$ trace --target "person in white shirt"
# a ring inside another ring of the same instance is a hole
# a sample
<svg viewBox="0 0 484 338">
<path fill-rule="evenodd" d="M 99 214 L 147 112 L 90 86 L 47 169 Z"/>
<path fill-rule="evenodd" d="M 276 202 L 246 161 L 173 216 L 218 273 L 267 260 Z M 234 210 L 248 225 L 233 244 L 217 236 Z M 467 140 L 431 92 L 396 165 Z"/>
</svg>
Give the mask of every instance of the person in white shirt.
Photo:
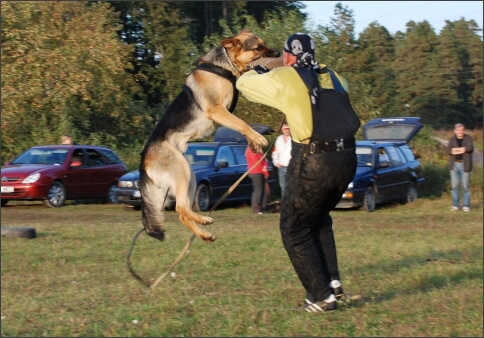
<svg viewBox="0 0 484 338">
<path fill-rule="evenodd" d="M 272 155 L 272 161 L 274 166 L 278 168 L 278 178 L 281 191 L 281 200 L 284 196 L 285 184 L 285 178 L 290 159 L 291 159 L 291 138 L 290 129 L 287 123 L 284 123 L 281 128 L 282 134 L 278 136 L 275 142 L 275 146 Z"/>
</svg>

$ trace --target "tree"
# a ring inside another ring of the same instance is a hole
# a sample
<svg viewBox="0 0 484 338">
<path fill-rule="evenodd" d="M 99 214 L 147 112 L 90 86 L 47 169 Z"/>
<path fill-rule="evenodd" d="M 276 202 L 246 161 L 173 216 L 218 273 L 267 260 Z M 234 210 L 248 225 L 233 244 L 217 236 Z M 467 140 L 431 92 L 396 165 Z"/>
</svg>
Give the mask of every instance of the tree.
<svg viewBox="0 0 484 338">
<path fill-rule="evenodd" d="M 437 112 L 434 105 L 442 106 L 444 103 L 441 96 L 436 95 L 436 91 L 444 92 L 448 86 L 447 80 L 440 76 L 441 72 L 441 59 L 439 58 L 438 51 L 439 40 L 432 28 L 426 20 L 421 23 L 416 23 L 412 21 L 407 24 L 407 31 L 404 39 L 396 46 L 395 59 L 392 64 L 392 69 L 395 75 L 396 87 L 396 97 L 394 111 L 402 111 L 409 106 L 410 115 L 423 117 L 424 122 L 428 122 Z M 449 95 L 453 94 L 447 91 Z"/>
<path fill-rule="evenodd" d="M 181 18 L 178 7 L 175 3 L 165 2 L 148 2 L 138 3 L 137 7 L 132 10 L 133 19 L 141 23 L 142 31 L 142 37 L 138 43 L 146 47 L 147 52 L 143 60 L 135 60 L 136 66 L 135 77 L 143 87 L 144 97 L 149 107 L 153 108 L 155 115 L 160 116 L 181 90 L 186 77 L 194 68 L 193 63 L 199 57 L 197 49 L 188 36 L 188 29 L 185 22 Z"/>
<path fill-rule="evenodd" d="M 142 128 L 144 118 L 141 112 L 142 105 L 132 99 L 139 88 L 125 69 L 131 67 L 127 61 L 131 48 L 121 42 L 117 36 L 117 16 L 107 3 L 65 2 L 2 2 L 2 158 L 10 158 L 34 144 L 45 143 L 58 143 L 62 133 L 72 133 L 78 142 L 98 143 L 113 146 L 133 138 L 133 129 Z"/>
<path fill-rule="evenodd" d="M 443 111 L 442 123 L 452 125 L 458 122 L 465 123 L 468 127 L 482 126 L 482 61 L 483 55 L 481 38 L 476 34 L 477 28 L 475 22 L 462 19 L 454 22 L 446 21 L 446 25 L 442 31 L 440 38 L 441 43 L 439 53 L 443 59 L 443 68 L 445 76 L 450 79 L 451 86 L 450 89 L 455 96 L 455 100 L 449 104 L 449 108 Z"/>
<path fill-rule="evenodd" d="M 367 98 L 359 97 L 359 105 L 364 107 L 363 119 L 367 120 L 381 116 L 391 116 L 395 113 L 391 109 L 394 104 L 395 92 L 395 77 L 390 66 L 394 58 L 395 54 L 394 40 L 385 27 L 380 26 L 377 22 L 373 22 L 361 33 L 357 42 L 357 47 L 352 57 L 352 66 L 353 82 L 360 83 L 367 89 Z"/>
<path fill-rule="evenodd" d="M 190 27 L 192 33 L 191 36 L 195 43 L 202 44 L 206 38 L 216 35 L 227 37 L 226 28 L 240 26 L 245 29 L 250 20 L 254 20 L 260 26 L 268 14 L 276 15 L 280 15 L 287 12 L 295 12 L 299 13 L 301 20 L 305 21 L 306 15 L 299 11 L 305 6 L 298 1 L 190 1 L 178 2 L 183 15 Z M 279 17 L 280 21 L 285 18 Z"/>
</svg>

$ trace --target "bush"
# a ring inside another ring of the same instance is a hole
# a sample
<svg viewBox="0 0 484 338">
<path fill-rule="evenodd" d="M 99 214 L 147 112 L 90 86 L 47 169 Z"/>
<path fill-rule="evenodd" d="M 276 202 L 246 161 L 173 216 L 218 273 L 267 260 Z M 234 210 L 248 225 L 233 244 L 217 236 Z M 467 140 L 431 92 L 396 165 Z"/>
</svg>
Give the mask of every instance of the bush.
<svg viewBox="0 0 484 338">
<path fill-rule="evenodd" d="M 144 144 L 129 144 L 131 145 L 126 145 L 122 148 L 118 148 L 114 149 L 119 155 L 123 161 L 127 166 L 129 171 L 132 171 L 138 169 L 140 164 L 142 149 L 143 151 Z"/>
<path fill-rule="evenodd" d="M 447 166 L 438 165 L 434 164 L 423 165 L 423 175 L 426 179 L 423 189 L 420 192 L 420 197 L 424 197 L 432 199 L 440 198 L 444 192 L 449 190 L 450 175 Z"/>
</svg>

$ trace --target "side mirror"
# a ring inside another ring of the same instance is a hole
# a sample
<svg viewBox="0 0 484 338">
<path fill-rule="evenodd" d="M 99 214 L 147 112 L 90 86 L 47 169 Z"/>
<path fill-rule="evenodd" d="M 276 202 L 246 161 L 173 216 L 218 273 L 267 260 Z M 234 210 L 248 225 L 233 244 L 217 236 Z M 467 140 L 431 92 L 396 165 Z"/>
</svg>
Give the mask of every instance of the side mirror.
<svg viewBox="0 0 484 338">
<path fill-rule="evenodd" d="M 218 163 L 217 161 L 216 167 L 219 168 L 224 168 L 228 167 L 228 162 L 226 161 L 219 161 Z"/>
</svg>

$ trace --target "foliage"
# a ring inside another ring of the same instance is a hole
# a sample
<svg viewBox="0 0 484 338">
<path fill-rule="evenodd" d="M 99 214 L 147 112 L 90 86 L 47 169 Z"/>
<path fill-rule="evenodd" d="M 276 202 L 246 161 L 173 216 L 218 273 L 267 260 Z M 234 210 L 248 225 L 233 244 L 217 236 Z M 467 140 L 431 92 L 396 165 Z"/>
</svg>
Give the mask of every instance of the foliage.
<svg viewBox="0 0 484 338">
<path fill-rule="evenodd" d="M 449 170 L 447 166 L 438 165 L 436 164 L 430 163 L 423 166 L 423 176 L 426 178 L 423 189 L 419 193 L 419 198 L 429 198 L 433 199 L 437 198 L 441 198 L 444 193 L 448 191 L 448 187 L 450 180 Z"/>
<path fill-rule="evenodd" d="M 9 159 L 35 144 L 59 143 L 61 133 L 73 134 L 76 143 L 91 143 L 111 146 L 135 139 L 133 129 L 145 129 L 146 121 L 142 110 L 143 102 L 136 102 L 132 96 L 140 89 L 127 71 L 130 65 L 128 56 L 132 48 L 122 43 L 117 36 L 116 14 L 107 3 L 65 2 L 2 2 L 2 160 Z"/>
<path fill-rule="evenodd" d="M 482 67 L 483 53 L 480 29 L 473 20 L 448 21 L 438 36 L 427 21 L 407 23 L 406 31 L 390 35 L 386 28 L 373 21 L 357 38 L 354 31 L 355 21 L 353 11 L 339 2 L 335 7 L 329 25 L 306 28 L 306 15 L 300 11 L 305 6 L 298 1 L 155 2 L 151 1 L 75 2 L 25 2 L 3 1 L 1 5 L 2 31 L 1 59 L 2 63 L 2 161 L 6 161 L 34 144 L 57 143 L 61 134 L 70 132 L 78 143 L 95 143 L 111 146 L 131 162 L 138 160 L 132 154 L 140 150 L 157 120 L 180 90 L 187 75 L 192 69 L 192 62 L 218 44 L 222 38 L 235 35 L 246 27 L 263 38 L 272 48 L 281 49 L 286 37 L 297 31 L 308 31 L 316 41 L 317 59 L 335 70 L 349 82 L 352 103 L 363 123 L 377 117 L 410 115 L 421 117 L 426 126 L 441 129 L 462 121 L 470 129 L 482 127 Z M 235 114 L 250 123 L 265 123 L 277 129 L 283 116 L 277 110 L 249 102 L 241 96 Z"/>
</svg>

